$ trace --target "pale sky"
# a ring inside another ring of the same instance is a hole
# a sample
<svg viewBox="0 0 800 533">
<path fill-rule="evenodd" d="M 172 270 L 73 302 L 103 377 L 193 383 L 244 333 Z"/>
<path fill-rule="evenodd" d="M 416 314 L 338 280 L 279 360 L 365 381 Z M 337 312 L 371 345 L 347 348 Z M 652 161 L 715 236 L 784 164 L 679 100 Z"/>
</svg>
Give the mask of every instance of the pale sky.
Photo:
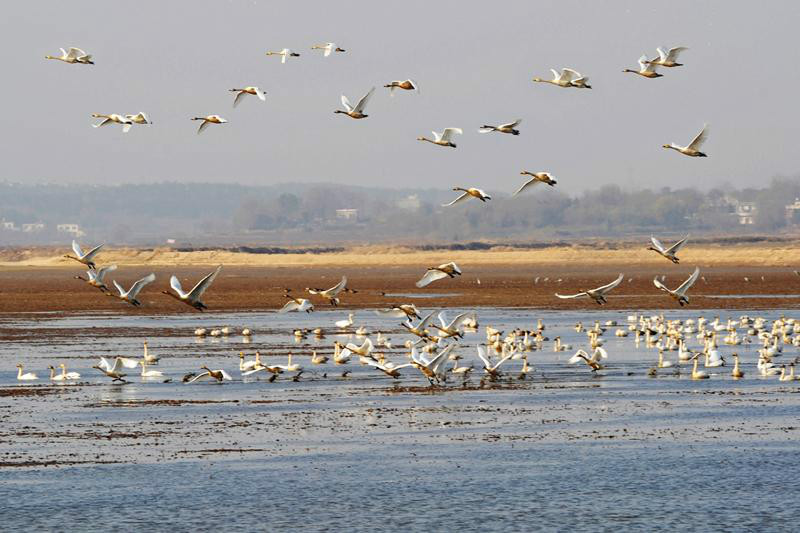
<svg viewBox="0 0 800 533">
<path fill-rule="evenodd" d="M 564 191 L 572 194 L 607 183 L 646 188 L 757 184 L 775 175 L 799 172 L 797 141 L 800 137 L 797 97 L 800 80 L 794 36 L 800 16 L 800 3 L 792 1 L 750 2 L 653 1 L 471 1 L 307 2 L 160 0 L 129 2 L 5 2 L 0 37 L 5 52 L 3 64 L 0 181 L 114 183 L 174 180 L 271 184 L 289 182 L 332 182 L 359 185 L 436 187 L 469 186 L 511 192 L 520 184 L 520 169 L 551 171 Z M 620 71 L 635 67 L 642 52 L 654 57 L 656 47 L 689 46 L 681 57 L 684 67 L 661 70 L 665 77 L 651 80 Z M 132 113 L 146 111 L 155 123 L 123 135 L 117 125 L 93 130 L 90 113 Z M 568 66 L 590 77 L 593 90 L 562 89 L 530 80 Z M 689 158 L 660 147 L 665 143 L 687 144 L 707 121 L 711 126 L 706 159 Z M 362 121 L 335 114 L 342 92 L 355 101 L 372 86 L 378 87 Z M 465 129 L 455 150 L 418 142 L 415 137 L 451 126 Z M 72 45 L 94 54 L 95 66 L 71 65 L 43 58 Z M 267 91 L 267 103 L 250 97 L 234 110 L 229 88 L 254 84 Z M 512 121 L 522 117 L 521 136 L 477 133 L 478 126 Z M 382 84 L 410 77 L 420 84 L 421 94 L 401 92 L 391 99 Z M 218 113 L 230 121 L 198 135 L 191 116 Z M 263 53 L 286 47 L 303 54 L 285 65 Z M 310 45 L 331 40 L 348 51 L 325 58 Z"/>
</svg>

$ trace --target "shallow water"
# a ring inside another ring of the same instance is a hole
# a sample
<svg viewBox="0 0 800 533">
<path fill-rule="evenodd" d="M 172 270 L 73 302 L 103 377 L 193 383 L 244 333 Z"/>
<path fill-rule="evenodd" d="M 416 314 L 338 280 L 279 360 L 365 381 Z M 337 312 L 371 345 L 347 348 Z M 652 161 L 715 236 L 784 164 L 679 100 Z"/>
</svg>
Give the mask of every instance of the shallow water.
<svg viewBox="0 0 800 533">
<path fill-rule="evenodd" d="M 742 355 L 746 379 L 733 381 L 727 367 L 712 369 L 709 381 L 693 381 L 666 368 L 657 379 L 646 375 L 656 357 L 655 351 L 607 331 L 608 368 L 595 377 L 584 367 L 564 364 L 572 352 L 553 352 L 552 341 L 528 356 L 536 371 L 525 381 L 516 380 L 521 361 L 507 362 L 510 380 L 481 387 L 477 371 L 466 388 L 455 382 L 434 389 L 412 368 L 397 381 L 357 364 L 312 366 L 304 355 L 315 349 L 329 354 L 333 341 L 361 343 L 360 338 L 331 334 L 294 341 L 293 328 L 332 327 L 347 311 L 323 311 L 308 315 L 263 313 L 197 314 L 157 317 L 102 315 L 1 319 L 0 389 L 56 391 L 42 396 L 0 396 L 0 505 L 5 529 L 184 529 L 425 530 L 639 529 L 790 530 L 799 491 L 796 487 L 799 385 L 755 376 L 755 346 L 720 347 L 724 356 L 735 350 Z M 479 322 L 507 330 L 546 322 L 546 335 L 583 348 L 587 338 L 571 326 L 615 319 L 625 328 L 627 313 L 598 311 L 575 313 L 480 309 Z M 162 360 L 157 367 L 176 381 L 142 383 L 133 374 L 129 385 L 113 385 L 90 367 L 100 355 L 140 356 L 143 339 Z M 290 349 L 306 369 L 298 383 L 284 375 L 274 382 L 239 379 L 237 352 L 259 349 L 269 362 L 284 362 Z M 44 379 L 47 364 L 64 362 L 84 376 L 79 386 L 18 385 L 14 365 L 21 360 Z M 178 378 L 203 363 L 227 369 L 237 380 L 232 383 L 183 385 Z M 396 321 L 358 310 L 354 325 L 385 333 L 399 346 L 407 337 Z M 241 337 L 194 339 L 194 328 L 227 326 L 256 331 L 249 345 Z M 483 328 L 461 340 L 462 365 L 476 364 L 474 344 L 484 339 Z M 742 312 L 677 310 L 668 317 L 738 317 Z M 785 346 L 784 361 L 799 355 L 795 347 Z"/>
</svg>

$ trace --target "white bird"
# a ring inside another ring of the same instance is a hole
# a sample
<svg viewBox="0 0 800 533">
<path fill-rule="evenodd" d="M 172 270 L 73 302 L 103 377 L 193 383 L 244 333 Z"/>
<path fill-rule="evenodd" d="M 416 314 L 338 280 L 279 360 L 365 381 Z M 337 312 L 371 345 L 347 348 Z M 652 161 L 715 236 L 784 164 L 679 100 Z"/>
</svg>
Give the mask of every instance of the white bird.
<svg viewBox="0 0 800 533">
<path fill-rule="evenodd" d="M 506 354 L 494 364 L 491 363 L 488 358 L 485 347 L 481 345 L 477 345 L 477 352 L 479 358 L 483 364 L 484 372 L 495 378 L 500 375 L 499 369 L 501 365 L 513 357 L 513 351 Z"/>
<path fill-rule="evenodd" d="M 95 128 L 102 127 L 114 123 L 122 125 L 123 134 L 129 132 L 134 122 L 125 116 L 118 114 L 106 114 L 92 113 L 92 118 L 101 118 L 105 119 L 99 123 L 91 125 Z"/>
<path fill-rule="evenodd" d="M 285 296 L 290 300 L 278 311 L 279 313 L 296 312 L 305 312 L 309 313 L 314 311 L 314 306 L 310 300 L 303 298 L 294 298 L 287 293 Z"/>
<path fill-rule="evenodd" d="M 149 125 L 153 123 L 144 112 L 140 112 L 134 115 L 128 114 L 124 116 L 129 120 L 134 124 Z"/>
<path fill-rule="evenodd" d="M 93 65 L 92 55 L 85 52 L 78 48 L 70 47 L 68 52 L 64 48 L 60 48 L 61 56 L 56 56 L 46 55 L 44 59 L 50 59 L 63 61 L 63 62 L 72 64 L 76 63 L 83 64 L 89 64 Z"/>
<path fill-rule="evenodd" d="M 512 194 L 513 197 L 518 195 L 528 188 L 533 186 L 539 183 L 543 183 L 552 186 L 556 186 L 557 182 L 549 172 L 540 172 L 532 173 L 527 171 L 523 171 L 519 174 L 531 176 L 517 191 Z"/>
<path fill-rule="evenodd" d="M 555 294 L 558 298 L 565 299 L 572 299 L 586 296 L 592 298 L 597 304 L 601 305 L 607 303 L 605 295 L 619 285 L 622 281 L 624 276 L 621 273 L 618 278 L 609 284 L 591 290 L 583 291 L 573 295 L 561 295 L 557 293 Z"/>
<path fill-rule="evenodd" d="M 553 79 L 548 80 L 537 77 L 532 78 L 534 82 L 538 82 L 549 83 L 564 88 L 582 88 L 591 89 L 591 86 L 587 83 L 589 78 L 582 75 L 578 72 L 570 68 L 563 68 L 560 73 L 554 69 L 550 69 L 553 75 Z"/>
<path fill-rule="evenodd" d="M 455 346 L 453 343 L 444 348 L 437 354 L 429 359 L 422 355 L 418 354 L 416 347 L 412 347 L 411 358 L 411 364 L 416 368 L 422 372 L 432 385 L 434 381 L 439 382 L 445 377 L 445 364 L 448 360 L 450 353 Z"/>
<path fill-rule="evenodd" d="M 77 372 L 66 372 L 66 365 L 62 363 L 59 366 L 62 371 L 61 378 L 65 380 L 75 380 L 80 379 L 81 375 Z"/>
<path fill-rule="evenodd" d="M 479 128 L 479 132 L 484 133 L 497 132 L 515 135 L 515 136 L 520 134 L 519 130 L 516 129 L 518 125 L 522 122 L 522 119 L 518 119 L 511 123 L 501 124 L 497 126 L 488 125 L 484 125 Z"/>
<path fill-rule="evenodd" d="M 367 337 L 360 346 L 351 343 L 347 343 L 339 355 L 343 358 L 349 358 L 353 353 L 363 357 L 369 357 L 374 348 L 372 340 Z"/>
<path fill-rule="evenodd" d="M 16 365 L 16 367 L 18 370 L 17 380 L 23 381 L 27 381 L 38 380 L 37 374 L 31 372 L 23 373 L 23 366 L 21 363 Z"/>
<path fill-rule="evenodd" d="M 334 111 L 335 114 L 339 113 L 344 114 L 354 119 L 361 119 L 366 118 L 370 115 L 365 114 L 364 110 L 376 87 L 373 87 L 353 106 L 345 95 L 341 95 L 341 102 L 347 111 L 337 110 Z"/>
<path fill-rule="evenodd" d="M 113 366 L 108 360 L 101 356 L 99 363 L 91 367 L 99 370 L 114 381 L 126 381 L 123 379 L 127 374 L 122 373 L 124 368 L 133 369 L 138 366 L 139 362 L 133 359 L 120 357 L 115 358 Z"/>
<path fill-rule="evenodd" d="M 690 302 L 686 294 L 688 290 L 695 282 L 699 276 L 699 267 L 696 267 L 694 271 L 687 280 L 683 282 L 680 286 L 673 291 L 668 288 L 656 278 L 654 278 L 654 285 L 658 288 L 667 293 L 673 298 L 682 306 L 686 305 Z"/>
<path fill-rule="evenodd" d="M 607 352 L 600 347 L 597 347 L 590 358 L 584 350 L 579 350 L 566 362 L 569 364 L 574 364 L 582 360 L 590 367 L 593 372 L 605 368 L 601 363 L 600 365 L 600 360 L 607 357 Z"/>
<path fill-rule="evenodd" d="M 622 71 L 625 73 L 634 73 L 643 77 L 648 78 L 653 78 L 662 77 L 663 75 L 658 73 L 657 70 L 658 65 L 653 63 L 649 63 L 646 55 L 642 55 L 638 61 L 639 66 L 639 70 L 627 69 L 627 68 Z"/>
<path fill-rule="evenodd" d="M 455 262 L 451 262 L 449 263 L 442 264 L 437 267 L 428 268 L 426 273 L 420 280 L 416 282 L 416 287 L 422 288 L 435 281 L 446 278 L 452 278 L 463 273 Z"/>
<path fill-rule="evenodd" d="M 141 378 L 152 378 L 161 377 L 164 375 L 163 372 L 156 370 L 147 370 L 146 366 L 147 364 L 143 359 L 140 363 L 141 367 L 142 365 Z"/>
<path fill-rule="evenodd" d="M 200 368 L 206 371 L 193 377 L 186 382 L 189 383 L 193 383 L 197 381 L 209 381 L 213 380 L 217 382 L 221 382 L 225 380 L 230 381 L 233 379 L 224 369 L 212 370 L 205 365 Z"/>
<path fill-rule="evenodd" d="M 323 56 L 326 57 L 330 56 L 332 52 L 337 52 L 342 53 L 347 51 L 339 47 L 334 43 L 330 43 L 318 44 L 311 47 L 312 50 L 323 50 Z"/>
<path fill-rule="evenodd" d="M 194 121 L 200 120 L 202 122 L 197 131 L 197 135 L 201 133 L 207 128 L 209 124 L 221 124 L 229 122 L 221 116 L 214 114 L 203 117 L 194 117 L 190 119 Z"/>
<path fill-rule="evenodd" d="M 239 353 L 240 362 L 239 367 L 241 372 L 249 371 L 258 366 L 261 365 L 259 352 L 256 352 L 255 359 L 251 360 L 245 361 L 245 357 L 243 352 Z"/>
<path fill-rule="evenodd" d="M 105 277 L 108 273 L 117 269 L 117 265 L 112 265 L 105 267 L 103 267 L 97 270 L 91 269 L 87 271 L 87 278 L 84 278 L 77 274 L 75 278 L 86 282 L 90 285 L 101 290 L 103 293 L 109 290 L 108 286 L 105 283 Z"/>
<path fill-rule="evenodd" d="M 410 318 L 401 324 L 404 327 L 408 330 L 408 332 L 421 338 L 422 339 L 429 339 L 430 337 L 428 330 L 426 329 L 433 319 L 436 312 L 433 311 L 419 321 L 416 325 L 412 323 Z"/>
<path fill-rule="evenodd" d="M 412 90 L 419 93 L 419 87 L 417 83 L 410 79 L 404 80 L 397 80 L 393 81 L 383 86 L 390 89 L 390 96 L 394 96 L 394 90 L 399 89 L 408 91 Z"/>
<path fill-rule="evenodd" d="M 454 134 L 459 134 L 460 136 L 463 132 L 461 128 L 449 127 L 444 129 L 442 133 L 440 134 L 435 131 L 431 131 L 434 137 L 433 141 L 423 136 L 418 137 L 417 140 L 429 142 L 441 146 L 456 148 L 457 146 L 451 139 Z"/>
<path fill-rule="evenodd" d="M 392 364 L 387 362 L 382 362 L 369 359 L 364 362 L 368 365 L 380 370 L 391 377 L 398 379 L 400 376 L 399 370 L 408 367 L 414 366 L 414 363 L 408 363 L 397 365 Z"/>
<path fill-rule="evenodd" d="M 292 363 L 292 353 L 289 351 L 287 363 L 286 365 L 275 365 L 275 367 L 287 372 L 299 372 L 303 370 L 302 366 L 296 363 Z"/>
<path fill-rule="evenodd" d="M 72 259 L 84 264 L 92 269 L 96 269 L 96 266 L 93 260 L 94 257 L 105 244 L 101 244 L 84 253 L 78 243 L 74 239 L 72 242 L 72 248 L 76 256 L 72 256 L 68 254 L 63 257 Z"/>
<path fill-rule="evenodd" d="M 382 309 L 376 309 L 375 313 L 379 315 L 395 318 L 420 318 L 419 311 L 414 304 L 403 304 L 401 305 L 396 305 L 390 308 Z"/>
<path fill-rule="evenodd" d="M 348 315 L 348 319 L 344 320 L 339 320 L 335 322 L 336 327 L 340 328 L 341 329 L 345 329 L 351 327 L 353 324 L 354 313 L 349 313 Z"/>
<path fill-rule="evenodd" d="M 235 88 L 229 89 L 229 92 L 237 92 L 233 104 L 233 108 L 237 107 L 245 95 L 250 95 L 257 96 L 259 100 L 266 101 L 266 96 L 264 92 L 259 88 L 254 86 L 250 86 L 239 89 Z"/>
<path fill-rule="evenodd" d="M 668 248 L 664 247 L 658 239 L 651 235 L 651 246 L 646 249 L 654 251 L 672 261 L 673 263 L 678 264 L 679 260 L 676 256 L 677 253 L 684 244 L 688 238 L 688 235 Z"/>
<path fill-rule="evenodd" d="M 684 155 L 691 157 L 707 157 L 707 154 L 699 150 L 707 138 L 708 126 L 706 123 L 701 131 L 690 143 L 690 144 L 684 147 L 673 143 L 663 145 L 663 148 L 675 150 Z"/>
<path fill-rule="evenodd" d="M 294 57 L 300 57 L 300 54 L 293 52 L 287 48 L 285 48 L 278 52 L 272 51 L 265 52 L 267 56 L 277 55 L 281 57 L 281 64 L 285 64 L 289 58 Z"/>
<path fill-rule="evenodd" d="M 459 314 L 453 320 L 448 322 L 445 312 L 441 310 L 438 314 L 439 322 L 442 326 L 435 326 L 442 334 L 442 338 L 455 337 L 461 337 L 464 335 L 460 330 L 461 327 L 474 321 L 476 321 L 476 311 L 471 311 Z"/>
<path fill-rule="evenodd" d="M 670 48 L 666 53 L 661 47 L 656 49 L 659 56 L 657 59 L 647 61 L 648 63 L 657 65 L 663 67 L 678 67 L 684 65 L 676 62 L 680 53 L 688 49 L 687 47 L 681 46 Z"/>
<path fill-rule="evenodd" d="M 146 341 L 144 341 L 143 348 L 143 361 L 148 364 L 156 364 L 160 361 L 160 357 L 155 355 L 150 354 L 148 349 L 148 345 Z"/>
<path fill-rule="evenodd" d="M 135 282 L 127 292 L 115 279 L 113 283 L 120 295 L 115 295 L 110 292 L 108 294 L 127 302 L 136 307 L 142 306 L 141 302 L 137 298 L 139 292 L 148 284 L 155 280 L 155 274 L 152 273 Z"/>
<path fill-rule="evenodd" d="M 318 295 L 328 300 L 332 306 L 336 306 L 341 302 L 338 296 L 342 291 L 355 293 L 356 291 L 346 288 L 347 280 L 346 276 L 342 276 L 340 282 L 334 286 L 328 289 L 310 288 L 305 288 L 311 295 Z"/>
<path fill-rule="evenodd" d="M 214 271 L 203 278 L 188 292 L 183 291 L 180 281 L 175 275 L 171 276 L 170 285 L 175 294 L 168 291 L 162 291 L 163 294 L 166 294 L 196 309 L 202 311 L 208 308 L 200 299 L 204 293 L 211 285 L 221 270 L 222 266 L 220 264 Z"/>
<path fill-rule="evenodd" d="M 463 193 L 451 202 L 446 204 L 442 204 L 442 207 L 448 207 L 454 205 L 463 201 L 471 197 L 475 198 L 485 203 L 487 200 L 491 200 L 491 196 L 487 194 L 482 190 L 477 188 L 470 188 L 454 187 L 453 190 L 456 191 L 463 191 Z"/>
</svg>

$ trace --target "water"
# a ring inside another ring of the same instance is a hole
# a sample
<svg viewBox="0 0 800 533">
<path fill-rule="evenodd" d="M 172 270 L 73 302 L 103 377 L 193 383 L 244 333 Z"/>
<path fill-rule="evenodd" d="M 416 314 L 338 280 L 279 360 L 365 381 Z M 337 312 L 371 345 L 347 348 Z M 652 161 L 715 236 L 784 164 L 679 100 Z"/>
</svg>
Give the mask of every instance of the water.
<svg viewBox="0 0 800 533">
<path fill-rule="evenodd" d="M 451 382 L 446 392 L 430 388 L 418 372 L 408 368 L 397 381 L 357 364 L 312 366 L 303 354 L 296 359 L 307 369 L 298 383 L 283 375 L 276 382 L 239 380 L 237 352 L 260 350 L 269 362 L 285 362 L 286 353 L 330 352 L 333 340 L 361 342 L 345 334 L 296 341 L 290 333 L 295 328 L 333 327 L 346 311 L 283 315 L 269 313 L 193 314 L 160 317 L 97 315 L 0 320 L 0 391 L 25 389 L 62 392 L 38 396 L 0 396 L 0 511 L 5 529 L 157 530 L 230 529 L 386 531 L 390 530 L 507 531 L 590 529 L 792 530 L 795 515 L 799 385 L 756 377 L 754 346 L 721 347 L 723 357 L 735 350 L 742 355 L 746 379 L 731 380 L 728 368 L 711 369 L 712 379 L 697 382 L 667 371 L 655 379 L 646 375 L 656 353 L 607 331 L 608 368 L 595 377 L 584 367 L 564 364 L 572 352 L 553 352 L 551 341 L 528 357 L 536 372 L 524 382 L 516 379 L 521 361 L 507 362 L 509 381 L 480 388 L 478 371 L 467 387 Z M 481 308 L 479 322 L 507 330 L 534 326 L 537 318 L 545 320 L 546 335 L 583 348 L 586 337 L 571 326 L 615 319 L 625 328 L 627 313 L 599 311 L 566 313 Z M 162 360 L 157 367 L 175 380 L 114 385 L 90 368 L 99 355 L 140 356 L 143 339 Z M 47 364 L 61 362 L 84 375 L 81 386 L 18 385 L 14 365 L 21 360 L 44 378 Z M 183 385 L 178 378 L 203 363 L 225 368 L 238 380 L 232 383 Z M 354 324 L 389 336 L 397 346 L 407 338 L 395 320 L 359 310 Z M 256 331 L 249 345 L 239 336 L 197 341 L 193 329 L 225 326 Z M 461 343 L 462 364 L 475 364 L 474 346 L 484 335 L 470 332 Z M 669 317 L 697 318 L 698 310 L 675 310 Z M 743 314 L 716 311 L 702 314 L 723 320 Z M 799 355 L 795 347 L 785 346 L 784 361 Z M 765 313 L 770 319 L 793 311 Z"/>
</svg>

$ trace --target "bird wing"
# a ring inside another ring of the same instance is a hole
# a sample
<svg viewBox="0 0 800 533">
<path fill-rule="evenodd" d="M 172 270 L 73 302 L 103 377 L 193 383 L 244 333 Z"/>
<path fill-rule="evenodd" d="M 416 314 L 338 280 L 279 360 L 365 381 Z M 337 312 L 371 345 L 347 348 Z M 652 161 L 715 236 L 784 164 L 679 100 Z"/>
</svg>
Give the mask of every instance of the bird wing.
<svg viewBox="0 0 800 533">
<path fill-rule="evenodd" d="M 74 47 L 70 47 L 68 53 L 67 51 L 66 57 L 72 59 L 76 59 L 80 57 L 85 56 L 86 54 L 83 50 Z"/>
<path fill-rule="evenodd" d="M 170 285 L 173 290 L 177 293 L 180 298 L 185 299 L 188 295 L 183 290 L 180 282 L 178 278 L 173 274 L 170 279 Z"/>
<path fill-rule="evenodd" d="M 691 142 L 686 148 L 693 150 L 698 150 L 706 140 L 708 131 L 708 125 L 706 124 L 701 131 Z"/>
<path fill-rule="evenodd" d="M 115 367 L 118 361 L 124 368 L 132 369 L 139 367 L 139 361 L 135 359 L 123 357 L 117 357 L 115 360 Z"/>
<path fill-rule="evenodd" d="M 514 121 L 515 122 L 500 125 L 499 128 L 512 128 L 512 129 L 518 126 L 522 121 L 522 119 L 518 119 Z"/>
<path fill-rule="evenodd" d="M 662 48 L 658 47 L 656 50 L 659 56 L 659 61 L 664 62 L 667 60 L 668 55 Z"/>
<path fill-rule="evenodd" d="M 115 280 L 111 281 L 118 291 L 121 297 L 126 295 L 126 293 L 123 287 Z"/>
<path fill-rule="evenodd" d="M 395 318 L 403 318 L 407 316 L 402 310 L 396 309 L 375 309 L 375 313 L 379 315 L 384 316 Z"/>
<path fill-rule="evenodd" d="M 476 321 L 476 311 L 470 311 L 468 312 L 462 313 L 456 316 L 449 325 L 446 329 L 453 329 L 457 330 L 463 325 L 465 321 L 470 320 Z"/>
<path fill-rule="evenodd" d="M 622 281 L 624 277 L 622 272 L 617 279 L 608 284 L 598 288 L 593 291 L 598 292 L 603 295 L 618 286 Z"/>
<path fill-rule="evenodd" d="M 444 265 L 444 266 L 452 268 L 455 273 L 460 274 L 462 273 L 460 269 L 456 263 L 455 262 L 451 262 Z"/>
<path fill-rule="evenodd" d="M 256 87 L 255 89 L 256 95 L 261 101 L 266 101 L 266 95 L 260 88 Z"/>
<path fill-rule="evenodd" d="M 665 252 L 666 250 L 662 244 L 658 239 L 653 236 L 651 236 L 651 242 L 656 249 L 661 252 Z"/>
<path fill-rule="evenodd" d="M 414 81 L 410 79 L 409 79 L 405 81 L 407 81 L 411 84 L 415 92 L 419 93 L 419 88 L 418 84 Z"/>
<path fill-rule="evenodd" d="M 84 255 L 82 250 L 80 246 L 77 242 L 77 241 L 73 240 L 72 243 L 72 248 L 74 252 L 78 258 L 82 258 Z"/>
<path fill-rule="evenodd" d="M 342 276 L 341 280 L 338 284 L 331 288 L 326 291 L 325 292 L 334 297 L 340 293 L 346 286 L 347 280 L 346 276 Z"/>
<path fill-rule="evenodd" d="M 686 241 L 688 238 L 688 234 L 687 236 L 677 242 L 665 251 L 673 254 L 677 253 Z"/>
<path fill-rule="evenodd" d="M 439 140 L 442 141 L 449 142 L 453 134 L 463 134 L 462 129 L 458 128 L 445 128 L 443 131 L 441 136 Z"/>
<path fill-rule="evenodd" d="M 323 52 L 324 57 L 328 57 L 331 53 L 335 45 L 332 43 L 327 43 L 327 45 L 323 48 L 324 52 L 324 54 Z"/>
<path fill-rule="evenodd" d="M 446 315 L 446 312 L 443 310 L 438 313 L 437 317 L 442 327 L 443 328 L 447 329 L 449 328 Z"/>
<path fill-rule="evenodd" d="M 574 74 L 578 74 L 574 70 L 567 68 L 562 68 L 559 78 L 559 81 L 566 81 L 568 82 L 573 80 Z"/>
<path fill-rule="evenodd" d="M 238 92 L 235 98 L 233 103 L 233 107 L 236 108 L 239 104 L 246 93 L 245 93 L 241 91 L 239 92 Z"/>
<path fill-rule="evenodd" d="M 658 280 L 658 277 L 655 277 L 653 281 L 655 286 L 661 290 L 662 290 L 666 292 L 671 292 L 665 285 Z"/>
<path fill-rule="evenodd" d="M 694 271 L 691 276 L 678 287 L 675 291 L 675 293 L 681 296 L 685 294 L 688 290 L 695 282 L 699 276 L 699 267 L 696 267 Z"/>
<path fill-rule="evenodd" d="M 442 350 L 434 357 L 429 362 L 428 366 L 435 374 L 439 374 L 439 368 L 448 360 L 450 352 L 455 348 L 455 344 L 450 344 Z"/>
<path fill-rule="evenodd" d="M 583 297 L 589 295 L 585 292 L 581 292 L 573 295 L 562 295 L 558 293 L 555 293 L 555 297 L 556 296 L 561 299 L 571 299 Z"/>
<path fill-rule="evenodd" d="M 209 371 L 205 371 L 205 372 L 199 374 L 190 379 L 187 383 L 192 383 L 197 381 L 211 379 L 210 373 Z"/>
<path fill-rule="evenodd" d="M 669 61 L 675 61 L 678 57 L 681 52 L 686 50 L 689 48 L 681 46 L 679 46 L 670 49 L 665 58 L 662 55 L 662 59 L 665 59 Z"/>
<path fill-rule="evenodd" d="M 352 112 L 354 108 L 353 107 L 346 96 L 345 95 L 341 95 L 341 102 L 342 104 L 348 112 Z"/>
<path fill-rule="evenodd" d="M 363 112 L 363 111 L 367 104 L 375 89 L 375 87 L 372 87 L 358 102 L 355 107 L 354 111 L 359 113 Z"/>
<path fill-rule="evenodd" d="M 448 274 L 438 270 L 428 270 L 424 276 L 420 280 L 415 283 L 416 287 L 421 288 L 426 286 L 435 281 L 445 278 L 449 277 Z"/>
<path fill-rule="evenodd" d="M 111 370 L 112 366 L 108 361 L 108 360 L 101 356 L 100 359 L 98 366 L 107 371 Z"/>
<path fill-rule="evenodd" d="M 148 284 L 155 280 L 155 275 L 156 274 L 152 273 L 147 276 L 135 282 L 131 288 L 128 293 L 128 298 L 135 299 L 139 292 Z"/>
<path fill-rule="evenodd" d="M 220 265 L 211 273 L 206 276 L 197 283 L 194 288 L 190 291 L 188 295 L 188 299 L 194 301 L 198 300 L 213 282 L 216 277 L 219 273 L 223 265 Z"/>
<path fill-rule="evenodd" d="M 86 253 L 83 257 L 84 260 L 89 261 L 95 256 L 104 245 L 105 244 L 101 244 L 86 252 Z"/>
<path fill-rule="evenodd" d="M 281 313 L 285 313 L 299 310 L 302 304 L 298 304 L 295 300 L 290 300 L 277 312 Z"/>
<path fill-rule="evenodd" d="M 477 353 L 479 358 L 482 362 L 484 366 L 488 368 L 491 367 L 491 364 L 487 357 L 485 348 L 481 345 L 477 345 Z"/>
<path fill-rule="evenodd" d="M 469 193 L 468 192 L 464 192 L 459 196 L 455 199 L 449 203 L 445 204 L 442 204 L 442 207 L 446 207 L 454 205 L 461 202 L 465 200 L 469 197 Z"/>
<path fill-rule="evenodd" d="M 424 317 L 416 327 L 418 329 L 423 329 L 427 327 L 433 319 L 435 314 L 435 311 L 433 311 Z"/>
<path fill-rule="evenodd" d="M 577 363 L 581 360 L 582 356 L 586 357 L 588 360 L 588 355 L 584 350 L 580 349 L 566 362 L 569 364 L 573 364 Z"/>
<path fill-rule="evenodd" d="M 205 120 L 204 120 L 199 127 L 197 133 L 198 134 L 202 133 L 208 126 L 210 123 L 209 121 Z"/>
<path fill-rule="evenodd" d="M 234 379 L 223 369 L 218 370 L 220 371 L 223 377 L 223 381 L 224 380 L 232 381 Z"/>
<path fill-rule="evenodd" d="M 569 68 L 563 68 L 562 71 L 563 72 L 569 73 L 570 77 L 570 81 L 574 81 L 574 80 L 583 78 L 583 76 L 578 72 L 573 69 Z"/>
</svg>

